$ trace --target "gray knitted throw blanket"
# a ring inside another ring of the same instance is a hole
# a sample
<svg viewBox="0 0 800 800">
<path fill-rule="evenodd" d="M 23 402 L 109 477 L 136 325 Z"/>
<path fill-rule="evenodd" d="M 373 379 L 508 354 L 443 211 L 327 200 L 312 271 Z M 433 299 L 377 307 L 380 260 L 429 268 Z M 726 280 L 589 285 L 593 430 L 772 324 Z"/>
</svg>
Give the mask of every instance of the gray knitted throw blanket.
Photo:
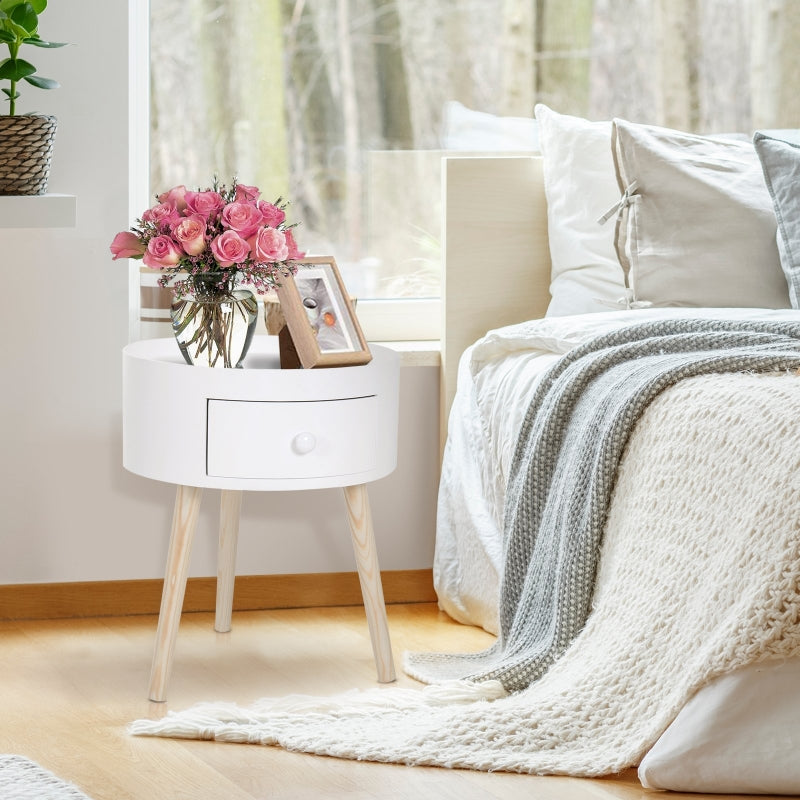
<svg viewBox="0 0 800 800">
<path fill-rule="evenodd" d="M 685 378 L 712 373 L 786 370 L 800 368 L 800 323 L 683 319 L 643 323 L 600 336 L 565 354 L 543 377 L 524 420 L 509 477 L 505 512 L 504 569 L 501 585 L 498 641 L 483 653 L 461 655 L 416 653 L 406 654 L 405 672 L 427 683 L 457 678 L 475 681 L 499 680 L 508 691 L 520 691 L 542 676 L 582 629 L 590 611 L 600 546 L 618 465 L 632 428 L 650 402 L 663 390 Z"/>
</svg>

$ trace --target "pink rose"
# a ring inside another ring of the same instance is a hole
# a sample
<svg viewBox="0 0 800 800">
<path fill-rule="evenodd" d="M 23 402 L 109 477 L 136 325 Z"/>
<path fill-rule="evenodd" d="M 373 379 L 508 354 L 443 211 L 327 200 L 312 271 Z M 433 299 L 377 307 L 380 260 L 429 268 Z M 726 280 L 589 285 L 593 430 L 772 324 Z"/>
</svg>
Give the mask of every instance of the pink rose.
<svg viewBox="0 0 800 800">
<path fill-rule="evenodd" d="M 305 256 L 305 252 L 300 252 L 294 238 L 292 229 L 286 229 L 284 233 L 288 250 L 288 259 L 293 260 L 301 259 Z"/>
<path fill-rule="evenodd" d="M 192 214 L 200 214 L 204 219 L 208 219 L 220 211 L 225 204 L 223 199 L 218 192 L 211 191 L 193 192 L 188 190 L 185 194 L 185 200 L 188 211 Z"/>
<path fill-rule="evenodd" d="M 286 213 L 273 204 L 264 201 L 258 202 L 258 208 L 261 213 L 265 223 L 271 227 L 276 228 L 285 221 Z"/>
<path fill-rule="evenodd" d="M 235 195 L 235 201 L 239 203 L 250 203 L 255 204 L 260 195 L 260 191 L 257 187 L 240 184 L 236 186 Z"/>
<path fill-rule="evenodd" d="M 250 252 L 250 247 L 246 241 L 239 236 L 239 234 L 232 230 L 228 230 L 211 241 L 211 250 L 215 258 L 221 267 L 229 267 L 246 260 Z"/>
<path fill-rule="evenodd" d="M 221 216 L 221 221 L 223 226 L 235 231 L 244 239 L 246 239 L 255 234 L 257 230 L 263 223 L 261 212 L 254 205 L 250 205 L 242 202 L 234 202 L 224 206 Z"/>
<path fill-rule="evenodd" d="M 262 227 L 257 233 L 248 240 L 255 263 L 272 262 L 279 262 L 287 259 L 289 251 L 284 233 L 274 228 L 268 227 Z"/>
<path fill-rule="evenodd" d="M 185 197 L 187 190 L 185 185 L 179 185 L 160 195 L 159 194 L 157 199 L 162 203 L 170 203 L 175 206 L 178 212 L 182 212 L 186 207 L 186 202 Z"/>
<path fill-rule="evenodd" d="M 206 220 L 198 214 L 193 214 L 190 216 L 182 218 L 178 224 L 173 227 L 173 236 L 187 254 L 192 256 L 196 256 L 203 252 L 206 248 L 206 242 L 205 238 L 206 228 Z"/>
<path fill-rule="evenodd" d="M 146 266 L 153 269 L 165 269 L 176 266 L 179 262 L 183 254 L 178 245 L 168 236 L 164 235 L 160 235 L 152 238 L 148 243 L 147 248 L 143 257 L 143 261 Z"/>
<path fill-rule="evenodd" d="M 114 238 L 110 246 L 114 261 L 120 258 L 141 258 L 145 251 L 145 246 L 136 235 L 130 232 L 120 232 Z"/>
<path fill-rule="evenodd" d="M 160 225 L 173 225 L 180 219 L 180 215 L 176 207 L 173 203 L 162 202 L 145 211 L 142 215 L 142 220 L 146 222 L 151 222 Z"/>
</svg>

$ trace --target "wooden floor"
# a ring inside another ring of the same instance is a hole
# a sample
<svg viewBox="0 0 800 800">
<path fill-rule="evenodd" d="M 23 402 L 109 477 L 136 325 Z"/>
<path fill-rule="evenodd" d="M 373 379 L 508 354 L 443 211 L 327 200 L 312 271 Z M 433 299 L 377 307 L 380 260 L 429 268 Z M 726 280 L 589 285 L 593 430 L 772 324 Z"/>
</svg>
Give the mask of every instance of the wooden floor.
<svg viewBox="0 0 800 800">
<path fill-rule="evenodd" d="M 272 747 L 131 737 L 126 732 L 126 724 L 136 718 L 161 716 L 169 709 L 180 709 L 202 700 L 225 700 L 245 704 L 259 697 L 298 693 L 327 694 L 376 684 L 364 611 L 361 607 L 235 613 L 231 634 L 214 634 L 212 613 L 192 613 L 183 617 L 167 704 L 148 703 L 146 696 L 156 619 L 150 616 L 0 623 L 0 751 L 28 757 L 79 787 L 94 800 L 218 800 L 360 798 L 432 798 L 436 800 L 586 798 L 635 798 L 656 796 L 640 788 L 634 770 L 614 779 L 589 780 L 363 763 L 286 752 Z M 488 633 L 454 623 L 430 604 L 388 606 L 389 621 L 397 663 L 403 650 L 480 650 L 492 642 Z M 416 683 L 402 674 L 397 684 L 410 686 Z M 673 794 L 670 798 L 704 796 Z"/>
</svg>

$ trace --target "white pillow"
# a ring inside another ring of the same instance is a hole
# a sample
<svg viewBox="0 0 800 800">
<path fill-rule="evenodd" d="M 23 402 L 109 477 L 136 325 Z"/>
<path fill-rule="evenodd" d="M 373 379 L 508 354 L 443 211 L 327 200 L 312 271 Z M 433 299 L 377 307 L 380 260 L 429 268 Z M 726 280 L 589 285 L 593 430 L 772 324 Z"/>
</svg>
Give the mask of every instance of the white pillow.
<svg viewBox="0 0 800 800">
<path fill-rule="evenodd" d="M 625 308 L 619 301 L 625 294 L 622 272 L 614 248 L 614 225 L 599 226 L 597 220 L 619 197 L 611 148 L 611 122 L 591 122 L 581 118 L 559 114 L 542 104 L 537 104 L 535 110 L 544 162 L 544 186 L 548 209 L 548 231 L 551 261 L 551 300 L 546 316 L 562 316 Z"/>
<path fill-rule="evenodd" d="M 645 788 L 705 793 L 800 795 L 800 656 L 783 662 L 765 662 L 748 666 L 714 680 L 692 697 L 639 765 L 639 778 Z"/>
<path fill-rule="evenodd" d="M 662 306 L 733 307 L 781 308 L 790 306 L 787 282 L 783 273 L 776 244 L 776 220 L 759 161 L 752 143 L 723 138 L 704 137 L 654 126 L 641 125 L 617 119 L 613 121 L 612 142 L 620 193 L 629 188 L 630 201 L 622 206 L 616 246 L 619 259 L 636 301 Z"/>
<path fill-rule="evenodd" d="M 443 112 L 441 142 L 443 149 L 461 151 L 539 151 L 537 122 L 534 118 L 501 116 L 473 110 L 456 101 L 450 101 L 445 104 Z"/>
<path fill-rule="evenodd" d="M 800 145 L 778 139 L 756 132 L 754 139 L 754 145 L 762 166 L 766 184 L 773 202 L 779 233 L 777 241 L 782 268 L 789 286 L 791 302 L 794 308 L 800 308 Z"/>
</svg>

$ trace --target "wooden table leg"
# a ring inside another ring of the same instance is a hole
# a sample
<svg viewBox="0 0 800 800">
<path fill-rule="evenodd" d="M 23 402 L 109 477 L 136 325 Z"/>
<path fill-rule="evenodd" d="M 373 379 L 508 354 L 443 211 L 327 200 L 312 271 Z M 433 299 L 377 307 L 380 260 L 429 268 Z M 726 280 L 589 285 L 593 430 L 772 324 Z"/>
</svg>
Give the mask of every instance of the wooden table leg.
<svg viewBox="0 0 800 800">
<path fill-rule="evenodd" d="M 393 682 L 396 678 L 387 619 L 368 496 L 366 484 L 344 487 L 344 492 L 352 538 L 365 609 L 370 633 L 379 682 Z"/>
<path fill-rule="evenodd" d="M 162 702 L 166 699 L 166 688 L 169 677 L 185 592 L 191 548 L 196 526 L 202 493 L 202 488 L 178 485 L 177 489 L 169 548 L 151 674 L 149 696 L 151 701 Z"/>
<path fill-rule="evenodd" d="M 221 490 L 217 580 L 216 591 L 215 631 L 225 633 L 230 631 L 235 578 L 235 568 L 242 494 L 242 490 Z"/>
</svg>

